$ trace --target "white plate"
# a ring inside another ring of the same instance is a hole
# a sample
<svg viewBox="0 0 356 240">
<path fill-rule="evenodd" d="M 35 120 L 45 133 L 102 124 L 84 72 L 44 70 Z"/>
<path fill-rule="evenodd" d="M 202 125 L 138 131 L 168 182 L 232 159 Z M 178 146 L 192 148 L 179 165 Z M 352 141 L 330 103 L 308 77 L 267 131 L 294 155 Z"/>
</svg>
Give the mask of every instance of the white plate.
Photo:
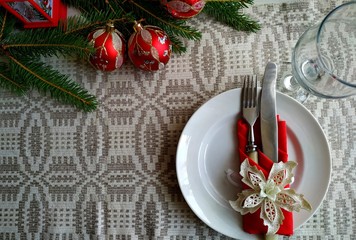
<svg viewBox="0 0 356 240">
<path fill-rule="evenodd" d="M 224 170 L 229 169 L 238 171 L 239 160 L 237 153 L 236 122 L 240 115 L 240 101 L 241 89 L 233 89 L 216 96 L 201 106 L 191 117 L 183 131 L 178 144 L 176 165 L 179 184 L 185 199 L 195 214 L 210 227 L 227 236 L 242 239 L 255 237 L 242 231 L 241 216 L 230 207 L 228 201 L 236 199 L 237 189 L 227 180 Z M 304 223 L 313 215 L 320 205 L 328 189 L 331 173 L 331 160 L 329 146 L 320 125 L 306 108 L 288 96 L 277 92 L 277 112 L 287 123 L 287 130 L 289 159 L 298 162 L 295 172 L 296 179 L 292 186 L 299 193 L 303 193 L 314 209 L 310 212 L 303 210 L 294 214 L 294 228 L 296 229 Z"/>
</svg>

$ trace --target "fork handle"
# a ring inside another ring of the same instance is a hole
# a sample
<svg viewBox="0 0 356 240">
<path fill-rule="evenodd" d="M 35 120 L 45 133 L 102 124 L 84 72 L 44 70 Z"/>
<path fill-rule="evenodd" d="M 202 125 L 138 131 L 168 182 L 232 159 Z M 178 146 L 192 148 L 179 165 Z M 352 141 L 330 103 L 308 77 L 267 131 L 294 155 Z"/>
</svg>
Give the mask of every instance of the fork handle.
<svg viewBox="0 0 356 240">
<path fill-rule="evenodd" d="M 246 151 L 248 154 L 249 158 L 253 160 L 254 162 L 258 163 L 258 152 L 256 151 L 257 147 L 257 145 L 255 145 L 254 131 L 253 126 L 250 125 L 248 140 L 248 143 L 246 147 Z"/>
<path fill-rule="evenodd" d="M 250 129 L 248 138 L 249 138 L 246 148 L 246 152 L 248 153 L 249 158 L 250 158 L 256 163 L 258 163 L 258 155 L 257 150 L 256 152 L 257 146 L 255 144 L 255 133 L 253 131 L 253 125 L 250 125 Z"/>
<path fill-rule="evenodd" d="M 258 152 L 257 151 L 253 151 L 248 153 L 249 158 L 253 160 L 254 162 L 258 163 Z"/>
</svg>

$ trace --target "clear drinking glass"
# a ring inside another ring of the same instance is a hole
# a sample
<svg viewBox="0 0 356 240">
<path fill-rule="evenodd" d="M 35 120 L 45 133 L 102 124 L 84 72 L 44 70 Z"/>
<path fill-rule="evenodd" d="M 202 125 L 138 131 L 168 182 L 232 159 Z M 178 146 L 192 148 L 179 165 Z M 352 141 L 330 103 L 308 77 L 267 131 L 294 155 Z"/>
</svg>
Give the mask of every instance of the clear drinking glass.
<svg viewBox="0 0 356 240">
<path fill-rule="evenodd" d="M 352 1 L 341 5 L 333 10 L 318 24 L 313 26 L 303 33 L 296 45 L 292 57 L 292 75 L 285 78 L 284 83 L 285 87 L 290 90 L 297 91 L 296 98 L 302 102 L 307 99 L 307 95 L 305 95 L 305 91 L 301 91 L 300 86 L 306 91 L 306 94 L 310 93 L 319 97 L 330 98 L 341 98 L 350 96 L 356 94 L 356 1 Z"/>
</svg>

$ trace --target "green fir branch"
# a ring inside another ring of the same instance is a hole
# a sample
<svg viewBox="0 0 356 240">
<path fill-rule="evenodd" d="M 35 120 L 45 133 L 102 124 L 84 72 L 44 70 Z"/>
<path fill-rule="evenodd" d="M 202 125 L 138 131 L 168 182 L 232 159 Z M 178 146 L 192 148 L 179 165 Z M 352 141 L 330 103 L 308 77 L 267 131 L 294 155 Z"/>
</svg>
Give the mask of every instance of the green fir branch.
<svg viewBox="0 0 356 240">
<path fill-rule="evenodd" d="M 129 14 L 125 14 L 121 9 L 114 12 L 110 11 L 95 11 L 90 13 L 84 12 L 79 16 L 69 17 L 63 25 L 65 27 L 61 28 L 66 35 L 71 34 L 75 34 L 79 35 L 86 36 L 92 31 L 97 28 L 105 26 L 108 21 L 110 21 L 117 25 L 121 28 L 124 22 L 132 19 Z"/>
<path fill-rule="evenodd" d="M 184 39 L 200 40 L 202 33 L 193 27 L 189 25 L 189 20 L 179 20 L 170 15 L 158 0 L 61 0 L 66 4 L 79 10 L 81 15 L 72 17 L 60 22 L 58 28 L 48 28 L 28 29 L 18 28 L 23 25 L 17 18 L 7 12 L 4 8 L 0 8 L 0 86 L 22 95 L 31 88 L 36 88 L 43 93 L 50 93 L 52 97 L 75 106 L 86 111 L 93 111 L 97 106 L 96 98 L 71 79 L 55 70 L 41 61 L 45 57 L 58 56 L 87 58 L 94 50 L 87 38 L 88 34 L 95 29 L 104 27 L 108 21 L 114 22 L 116 28 L 128 39 L 134 32 L 133 26 L 135 21 L 143 21 L 143 25 L 153 25 L 162 28 L 170 37 L 174 53 L 181 53 L 186 51 Z M 241 9 L 245 8 L 252 4 L 253 0 L 207 0 L 203 12 L 228 25 L 237 30 L 255 32 L 260 28 L 258 23 L 242 13 Z"/>
<path fill-rule="evenodd" d="M 158 3 L 154 1 L 148 1 L 150 2 L 142 1 L 137 1 L 131 0 L 129 1 L 131 4 L 129 9 L 126 5 L 128 11 L 132 11 L 136 16 L 140 16 L 142 18 L 136 20 L 144 20 L 144 24 L 157 26 L 163 29 L 171 39 L 173 43 L 173 52 L 177 53 L 181 53 L 186 51 L 186 46 L 185 48 L 183 41 L 179 38 L 183 38 L 193 40 L 200 40 L 202 35 L 198 30 L 188 25 L 186 20 L 179 20 L 174 18 Z"/>
<path fill-rule="evenodd" d="M 254 32 L 258 31 L 260 29 L 260 25 L 256 21 L 252 20 L 249 16 L 244 15 L 240 10 L 242 8 L 246 8 L 248 4 L 252 4 L 253 1 L 220 1 L 222 2 L 208 1 L 204 8 L 203 12 L 210 16 L 215 18 L 218 21 L 226 24 L 234 29 L 239 31 Z"/>
<path fill-rule="evenodd" d="M 188 25 L 186 21 L 182 20 L 175 19 L 170 16 L 166 13 L 166 10 L 162 8 L 159 4 L 153 4 L 152 2 L 148 2 L 142 1 L 142 2 L 131 0 L 131 4 L 134 6 L 132 9 L 148 23 L 151 25 L 156 25 L 164 29 L 168 35 L 174 35 L 193 40 L 197 40 L 201 39 L 201 33 L 197 30 Z M 157 9 L 159 13 L 162 11 L 161 16 L 157 14 Z"/>
<path fill-rule="evenodd" d="M 186 52 L 186 46 L 185 48 L 184 44 L 181 39 L 180 39 L 173 35 L 171 35 L 170 38 L 171 43 L 173 52 L 180 54 Z"/>
<path fill-rule="evenodd" d="M 4 9 L 0 7 L 0 28 L 1 26 L 0 35 L 0 40 L 4 38 L 13 32 L 15 28 L 16 21 L 13 16 Z"/>
<path fill-rule="evenodd" d="M 230 2 L 231 4 L 231 2 L 235 4 L 238 8 L 247 8 L 248 6 L 253 4 L 255 2 L 252 0 L 206 0 L 207 3 L 215 2 L 222 3 Z"/>
<path fill-rule="evenodd" d="M 12 74 L 10 70 L 9 65 L 3 62 L 1 62 L 0 65 L 0 87 L 7 89 L 12 92 L 16 93 L 18 95 L 23 95 L 27 92 L 28 88 L 28 86 L 19 78 L 15 76 L 17 75 Z"/>
<path fill-rule="evenodd" d="M 58 28 L 53 29 L 43 28 L 39 28 L 37 29 L 33 29 L 25 30 L 11 34 L 7 38 L 2 41 L 2 49 L 9 52 L 13 56 L 25 56 L 38 57 L 42 56 L 46 57 L 62 55 L 65 56 L 78 56 L 83 59 L 87 58 L 90 53 L 95 50 L 89 43 L 86 38 L 80 37 L 70 34 L 65 34 Z"/>
<path fill-rule="evenodd" d="M 5 29 L 6 25 L 7 16 L 8 12 L 6 12 L 8 11 L 4 12 L 2 10 L 0 14 L 2 15 L 0 21 L 0 28 L 1 26 L 0 33 L 0 39 L 2 38 L 5 32 L 6 28 Z"/>
<path fill-rule="evenodd" d="M 90 93 L 75 82 L 70 80 L 68 76 L 62 74 L 55 70 L 51 67 L 40 62 L 35 62 L 28 58 L 23 58 L 19 60 L 11 56 L 10 57 L 10 65 L 13 70 L 17 73 L 18 77 L 22 79 L 26 84 L 32 88 L 36 88 L 40 92 L 45 93 L 50 93 L 51 97 L 65 103 L 69 103 L 85 111 L 91 111 L 95 110 L 97 106 L 97 102 L 95 96 L 91 95 Z"/>
<path fill-rule="evenodd" d="M 109 0 L 111 1 L 103 0 L 62 0 L 63 2 L 64 3 L 75 8 L 85 12 L 93 12 L 97 10 L 99 10 L 99 11 L 103 9 L 108 10 L 110 1 L 111 2 L 115 2 L 117 3 L 119 1 Z"/>
</svg>

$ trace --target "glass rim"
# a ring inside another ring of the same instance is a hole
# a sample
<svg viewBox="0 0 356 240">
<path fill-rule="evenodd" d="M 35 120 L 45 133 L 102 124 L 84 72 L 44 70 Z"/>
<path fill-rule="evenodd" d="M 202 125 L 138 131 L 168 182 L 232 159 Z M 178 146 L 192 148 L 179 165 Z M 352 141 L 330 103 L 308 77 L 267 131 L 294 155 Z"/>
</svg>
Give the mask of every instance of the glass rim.
<svg viewBox="0 0 356 240">
<path fill-rule="evenodd" d="M 322 65 L 323 69 L 327 71 L 330 76 L 334 76 L 335 79 L 343 84 L 347 85 L 351 87 L 356 87 L 356 83 L 354 84 L 347 82 L 334 74 L 332 74 L 322 58 L 320 57 L 321 55 L 320 44 L 320 38 L 321 32 L 326 22 L 334 13 L 338 11 L 342 8 L 346 6 L 354 4 L 356 5 L 356 1 L 351 1 L 342 4 L 336 7 L 327 14 L 323 19 L 320 24 L 318 28 L 316 41 L 316 45 L 319 58 L 320 62 Z"/>
</svg>

